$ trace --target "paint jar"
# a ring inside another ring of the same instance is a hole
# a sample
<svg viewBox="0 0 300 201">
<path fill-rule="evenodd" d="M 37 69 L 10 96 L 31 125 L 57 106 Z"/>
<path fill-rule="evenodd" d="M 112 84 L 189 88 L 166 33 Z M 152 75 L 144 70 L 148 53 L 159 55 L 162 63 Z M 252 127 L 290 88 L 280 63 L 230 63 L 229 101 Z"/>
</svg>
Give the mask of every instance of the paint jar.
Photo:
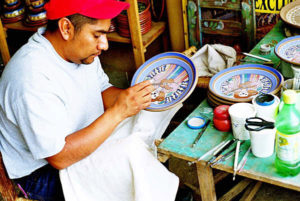
<svg viewBox="0 0 300 201">
<path fill-rule="evenodd" d="M 199 129 L 203 127 L 204 127 L 205 123 L 206 123 L 206 119 L 200 116 L 197 116 L 190 118 L 187 122 L 188 127 L 192 129 Z"/>
<path fill-rule="evenodd" d="M 258 117 L 271 119 L 275 120 L 278 112 L 278 108 L 280 103 L 280 99 L 276 96 L 272 94 L 266 94 L 262 93 L 257 95 L 252 99 L 252 104 L 253 104 L 256 110 L 256 116 Z"/>
<path fill-rule="evenodd" d="M 268 44 L 262 44 L 260 47 L 260 53 L 261 55 L 265 55 L 270 54 L 271 50 L 271 46 Z"/>
</svg>

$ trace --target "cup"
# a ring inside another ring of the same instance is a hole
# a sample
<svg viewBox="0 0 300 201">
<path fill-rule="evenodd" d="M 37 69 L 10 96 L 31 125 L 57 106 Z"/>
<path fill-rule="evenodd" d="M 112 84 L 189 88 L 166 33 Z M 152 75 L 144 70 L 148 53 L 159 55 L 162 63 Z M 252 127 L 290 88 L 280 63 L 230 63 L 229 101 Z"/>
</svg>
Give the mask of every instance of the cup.
<svg viewBox="0 0 300 201">
<path fill-rule="evenodd" d="M 295 90 L 299 90 L 300 88 L 300 66 L 298 65 L 293 65 L 292 63 L 291 67 L 293 71 L 294 76 L 293 81 L 293 87 Z"/>
<path fill-rule="evenodd" d="M 280 99 L 276 96 L 272 94 L 259 94 L 252 98 L 252 103 L 254 106 L 256 110 L 256 116 L 258 117 L 271 119 L 275 120 L 278 112 L 278 108 L 280 103 Z"/>
<path fill-rule="evenodd" d="M 255 117 L 256 113 L 255 107 L 252 104 L 248 103 L 236 103 L 230 106 L 228 111 L 230 115 L 232 127 L 233 134 L 234 138 L 241 140 L 248 140 L 250 137 L 249 132 L 245 127 L 245 122 L 246 118 L 251 117 Z"/>
<path fill-rule="evenodd" d="M 249 131 L 250 135 L 251 146 L 251 150 L 254 156 L 261 158 L 265 158 L 270 156 L 272 155 L 274 151 L 275 139 L 276 128 L 275 127 L 273 128 L 265 128 L 259 131 L 253 131 L 251 130 Z M 265 118 L 263 119 L 270 122 L 274 122 L 275 121 L 271 118 Z M 255 128 L 255 126 L 251 126 L 254 128 Z"/>
</svg>

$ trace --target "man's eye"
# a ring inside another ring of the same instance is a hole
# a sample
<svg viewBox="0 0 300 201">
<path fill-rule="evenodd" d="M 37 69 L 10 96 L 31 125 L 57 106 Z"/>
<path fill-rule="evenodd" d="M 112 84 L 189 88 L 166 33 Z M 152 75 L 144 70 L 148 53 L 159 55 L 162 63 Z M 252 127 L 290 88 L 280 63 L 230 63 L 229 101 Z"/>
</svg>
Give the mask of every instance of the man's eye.
<svg viewBox="0 0 300 201">
<path fill-rule="evenodd" d="M 95 34 L 94 37 L 96 38 L 98 38 L 102 35 L 100 34 Z"/>
</svg>

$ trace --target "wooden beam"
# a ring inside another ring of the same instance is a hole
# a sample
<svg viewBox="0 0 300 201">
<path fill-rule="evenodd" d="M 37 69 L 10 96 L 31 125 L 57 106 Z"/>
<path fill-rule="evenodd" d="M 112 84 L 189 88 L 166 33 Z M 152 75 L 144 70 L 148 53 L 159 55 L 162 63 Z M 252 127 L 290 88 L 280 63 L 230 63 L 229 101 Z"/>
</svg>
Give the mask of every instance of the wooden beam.
<svg viewBox="0 0 300 201">
<path fill-rule="evenodd" d="M 231 189 L 218 200 L 219 201 L 230 201 L 245 189 L 253 180 L 248 179 L 244 179 L 241 181 Z"/>
<path fill-rule="evenodd" d="M 1 55 L 5 66 L 7 64 L 10 59 L 10 55 L 6 39 L 6 31 L 5 31 L 1 21 L 1 18 L 0 21 L 0 49 Z"/>
<path fill-rule="evenodd" d="M 257 192 L 258 191 L 262 184 L 262 182 L 258 181 L 256 183 L 252 185 L 252 183 L 243 195 L 241 199 L 239 200 L 242 201 L 251 201 L 254 197 Z"/>
</svg>

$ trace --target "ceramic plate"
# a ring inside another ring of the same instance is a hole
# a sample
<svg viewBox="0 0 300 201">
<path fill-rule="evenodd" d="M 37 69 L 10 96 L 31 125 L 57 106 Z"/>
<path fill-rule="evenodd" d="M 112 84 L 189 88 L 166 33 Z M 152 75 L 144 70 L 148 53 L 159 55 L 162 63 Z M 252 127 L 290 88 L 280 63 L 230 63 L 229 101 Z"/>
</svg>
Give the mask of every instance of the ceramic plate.
<svg viewBox="0 0 300 201">
<path fill-rule="evenodd" d="M 292 36 L 294 37 L 290 37 L 283 40 L 276 45 L 275 50 L 276 55 L 281 59 L 289 63 L 295 64 L 296 65 L 300 65 L 300 36 Z"/>
<path fill-rule="evenodd" d="M 161 111 L 169 109 L 184 101 L 192 92 L 197 84 L 198 74 L 196 69 L 193 63 L 189 58 L 184 55 L 180 53 L 174 52 L 166 52 L 153 57 L 147 61 L 138 69 L 134 75 L 132 80 L 131 85 L 132 86 L 145 80 L 151 80 L 154 84 L 155 90 L 152 94 L 152 104 L 145 110 L 156 111 Z"/>
<path fill-rule="evenodd" d="M 273 68 L 267 66 L 255 64 L 247 64 L 233 67 L 221 71 L 213 76 L 210 81 L 209 86 L 209 90 L 212 95 L 221 99 L 234 102 L 247 102 L 251 101 L 253 96 L 258 94 L 259 92 L 266 93 L 270 93 L 274 94 L 278 93 L 281 87 L 283 81 L 283 77 L 278 71 Z"/>
<path fill-rule="evenodd" d="M 286 23 L 291 24 L 289 25 L 293 26 L 297 28 L 300 28 L 300 1 L 295 1 L 288 4 L 281 9 L 280 14 L 281 19 Z"/>
</svg>

